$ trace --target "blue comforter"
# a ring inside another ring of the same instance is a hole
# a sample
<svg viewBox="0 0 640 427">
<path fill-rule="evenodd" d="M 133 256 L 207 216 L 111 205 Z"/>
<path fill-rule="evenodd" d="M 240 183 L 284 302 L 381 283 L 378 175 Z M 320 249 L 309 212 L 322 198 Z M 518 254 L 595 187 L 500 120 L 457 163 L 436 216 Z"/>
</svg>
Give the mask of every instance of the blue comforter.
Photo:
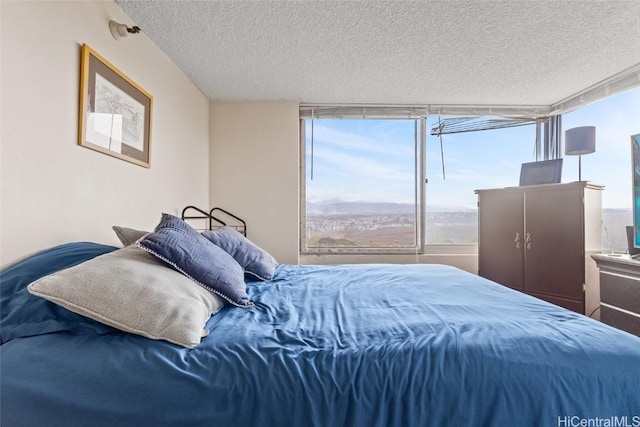
<svg viewBox="0 0 640 427">
<path fill-rule="evenodd" d="M 557 426 L 592 419 L 617 419 L 640 426 L 640 339 L 584 317 L 462 271 L 442 265 L 374 265 L 304 266 L 280 265 L 273 281 L 248 283 L 248 293 L 257 306 L 250 309 L 227 307 L 211 318 L 207 326 L 212 332 L 193 350 L 120 332 L 75 334 L 59 332 L 12 339 L 0 347 L 1 396 L 0 423 L 3 427 L 24 426 L 443 426 Z"/>
</svg>

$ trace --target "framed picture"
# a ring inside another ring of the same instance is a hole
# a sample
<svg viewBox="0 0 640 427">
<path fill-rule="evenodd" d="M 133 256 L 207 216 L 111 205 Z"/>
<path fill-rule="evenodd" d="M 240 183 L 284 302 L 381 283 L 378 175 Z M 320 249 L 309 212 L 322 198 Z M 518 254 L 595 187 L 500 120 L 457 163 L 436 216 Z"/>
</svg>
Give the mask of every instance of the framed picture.
<svg viewBox="0 0 640 427">
<path fill-rule="evenodd" d="M 519 185 L 521 186 L 560 183 L 561 177 L 563 158 L 527 163 L 523 163 L 521 167 L 520 181 Z"/>
<path fill-rule="evenodd" d="M 144 167 L 150 168 L 152 96 L 84 43 L 81 54 L 79 129 L 78 144 Z"/>
</svg>

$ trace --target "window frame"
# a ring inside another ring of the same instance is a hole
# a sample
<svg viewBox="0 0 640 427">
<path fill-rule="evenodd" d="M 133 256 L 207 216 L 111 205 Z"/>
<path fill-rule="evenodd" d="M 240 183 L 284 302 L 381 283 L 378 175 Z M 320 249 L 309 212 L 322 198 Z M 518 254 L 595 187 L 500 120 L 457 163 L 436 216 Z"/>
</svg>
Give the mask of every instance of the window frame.
<svg viewBox="0 0 640 427">
<path fill-rule="evenodd" d="M 640 64 L 631 67 L 588 88 L 551 105 L 464 105 L 430 104 L 419 105 L 349 104 L 342 105 L 330 104 L 310 104 L 300 103 L 299 108 L 300 134 L 300 152 L 299 231 L 300 236 L 299 251 L 302 256 L 318 254 L 354 255 L 372 253 L 390 253 L 398 255 L 404 253 L 415 253 L 417 262 L 419 255 L 447 256 L 477 254 L 477 244 L 426 244 L 426 231 L 426 120 L 430 115 L 445 116 L 486 116 L 512 118 L 524 117 L 542 120 L 554 116 L 560 116 L 584 106 L 640 86 L 637 78 L 640 73 Z M 419 199 L 420 213 L 416 226 L 419 240 L 415 251 L 367 251 L 342 248 L 338 251 L 334 248 L 324 251 L 310 251 L 306 249 L 306 169 L 305 118 L 314 118 L 314 111 L 317 118 L 324 117 L 338 118 L 343 117 L 394 118 L 420 118 L 423 123 L 420 127 L 422 153 L 421 158 L 419 187 L 421 194 Z M 537 157 L 541 149 L 540 122 L 537 122 L 536 143 Z"/>
<path fill-rule="evenodd" d="M 387 255 L 420 255 L 425 254 L 425 245 L 426 237 L 424 232 L 425 228 L 426 212 L 425 206 L 426 188 L 426 117 L 422 116 L 412 117 L 400 117 L 393 115 L 379 117 L 345 117 L 352 119 L 369 119 L 414 120 L 417 125 L 414 146 L 414 171 L 415 185 L 414 189 L 415 219 L 415 247 L 373 247 L 308 247 L 306 228 L 307 221 L 306 202 L 307 157 L 306 146 L 306 121 L 309 117 L 300 117 L 299 122 L 300 164 L 300 202 L 299 206 L 300 212 L 300 233 L 299 251 L 301 255 L 325 255 L 329 254 L 344 255 L 364 255 L 368 254 Z M 322 119 L 330 119 L 328 116 Z M 335 120 L 342 117 L 334 117 Z"/>
</svg>

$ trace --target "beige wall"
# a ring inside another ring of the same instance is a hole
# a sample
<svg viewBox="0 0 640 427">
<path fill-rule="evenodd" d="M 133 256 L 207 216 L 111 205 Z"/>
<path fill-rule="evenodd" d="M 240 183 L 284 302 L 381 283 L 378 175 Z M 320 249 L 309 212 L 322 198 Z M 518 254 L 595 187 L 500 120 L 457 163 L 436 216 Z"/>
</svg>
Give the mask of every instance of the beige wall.
<svg viewBox="0 0 640 427">
<path fill-rule="evenodd" d="M 290 101 L 236 102 L 208 101 L 143 33 L 115 41 L 107 29 L 109 19 L 132 25 L 130 20 L 113 2 L 75 1 L 10 2 L 2 0 L 0 4 L 1 26 L 1 102 L 0 139 L 1 149 L 0 262 L 3 267 L 29 254 L 56 244 L 79 240 L 118 244 L 110 228 L 113 223 L 143 229 L 152 229 L 162 211 L 177 214 L 184 205 L 225 208 L 247 219 L 249 238 L 270 252 L 282 263 L 417 262 L 415 257 L 327 256 L 299 256 L 299 140 L 298 103 Z M 84 42 L 89 45 L 154 96 L 151 169 L 146 169 L 76 145 L 77 133 L 80 47 Z M 435 254 L 419 257 L 419 262 L 435 262 L 454 265 L 470 271 L 477 271 L 477 256 Z"/>
<path fill-rule="evenodd" d="M 149 229 L 155 225 L 162 211 L 175 213 L 187 204 L 208 206 L 209 187 L 208 140 L 208 101 L 144 34 L 133 35 L 119 41 L 113 39 L 108 29 L 109 19 L 132 25 L 130 19 L 111 1 L 71 1 L 13 2 L 2 0 L 0 4 L 1 26 L 1 182 L 0 261 L 3 267 L 33 252 L 61 243 L 79 240 L 118 244 L 110 227 L 114 224 Z M 85 42 L 154 96 L 151 169 L 146 169 L 77 145 L 80 48 Z"/>
<path fill-rule="evenodd" d="M 299 134 L 298 103 L 286 101 L 267 102 L 210 102 L 210 196 L 211 206 L 220 206 L 247 220 L 248 238 L 268 251 L 281 263 L 297 264 L 298 260 L 298 220 Z"/>
</svg>

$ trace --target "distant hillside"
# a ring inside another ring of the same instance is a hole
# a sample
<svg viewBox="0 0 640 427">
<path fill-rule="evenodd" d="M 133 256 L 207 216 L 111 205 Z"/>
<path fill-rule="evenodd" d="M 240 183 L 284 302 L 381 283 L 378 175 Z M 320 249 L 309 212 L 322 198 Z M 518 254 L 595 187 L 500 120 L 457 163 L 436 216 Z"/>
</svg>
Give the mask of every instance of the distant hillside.
<svg viewBox="0 0 640 427">
<path fill-rule="evenodd" d="M 351 241 L 393 241 L 410 239 L 415 218 L 413 204 L 370 202 L 329 201 L 320 203 L 308 203 L 307 208 L 308 221 L 307 225 L 308 231 L 317 238 L 347 238 Z M 477 243 L 477 209 L 459 208 L 428 207 L 426 221 L 427 243 Z M 627 248 L 625 227 L 632 224 L 632 209 L 616 209 L 604 208 L 602 212 L 602 247 L 605 252 L 613 251 L 624 252 Z M 380 230 L 384 231 L 384 237 L 380 236 Z"/>
<path fill-rule="evenodd" d="M 316 215 L 373 215 L 396 214 L 413 214 L 415 209 L 413 204 L 405 203 L 396 203 L 374 202 L 362 201 L 350 202 L 338 200 L 337 201 L 311 202 L 307 203 L 307 214 Z M 426 211 L 430 213 L 441 212 L 461 212 L 476 211 L 474 209 L 463 207 L 450 207 L 428 206 Z"/>
<path fill-rule="evenodd" d="M 348 214 L 369 215 L 396 214 L 409 214 L 413 213 L 415 209 L 412 204 L 391 203 L 377 202 L 357 202 L 335 201 L 327 201 L 329 202 L 307 203 L 307 214 L 318 215 L 350 215 Z"/>
</svg>

